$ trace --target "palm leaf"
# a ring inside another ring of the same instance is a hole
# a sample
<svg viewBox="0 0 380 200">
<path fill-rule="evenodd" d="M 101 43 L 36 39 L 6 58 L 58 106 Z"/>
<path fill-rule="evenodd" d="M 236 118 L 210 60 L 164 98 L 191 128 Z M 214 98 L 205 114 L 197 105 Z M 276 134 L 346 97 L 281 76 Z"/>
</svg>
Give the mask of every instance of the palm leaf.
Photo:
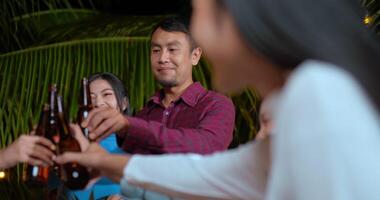
<svg viewBox="0 0 380 200">
<path fill-rule="evenodd" d="M 134 16 L 128 17 L 97 15 L 90 16 L 91 14 L 76 14 L 84 19 L 75 19 L 68 27 L 67 22 L 56 21 L 57 25 L 42 25 L 48 22 L 39 22 L 38 30 L 45 30 L 40 34 L 46 36 L 41 40 L 34 41 L 26 48 L 0 55 L 0 75 L 1 79 L 0 94 L 0 122 L 5 122 L 0 125 L 1 145 L 6 145 L 28 130 L 28 119 L 31 114 L 36 123 L 43 104 L 47 100 L 47 89 L 49 84 L 58 82 L 60 92 L 63 96 L 65 104 L 69 106 L 69 118 L 74 119 L 77 109 L 77 97 L 81 78 L 95 72 L 108 71 L 122 78 L 128 91 L 130 99 L 130 105 L 132 112 L 140 110 L 151 95 L 160 87 L 154 79 L 150 66 L 150 29 L 164 16 L 148 17 L 138 17 Z M 233 96 L 237 114 L 234 141 L 235 146 L 254 138 L 258 128 L 257 121 L 257 107 L 260 97 L 253 91 L 245 91 L 241 95 Z M 210 78 L 210 65 L 204 58 L 194 69 L 194 79 L 200 82 L 208 89 L 212 89 Z M 43 15 L 48 16 L 48 12 L 20 17 L 18 20 L 28 21 Z M 59 19 L 59 14 L 68 14 L 62 11 L 53 11 L 49 14 Z"/>
</svg>

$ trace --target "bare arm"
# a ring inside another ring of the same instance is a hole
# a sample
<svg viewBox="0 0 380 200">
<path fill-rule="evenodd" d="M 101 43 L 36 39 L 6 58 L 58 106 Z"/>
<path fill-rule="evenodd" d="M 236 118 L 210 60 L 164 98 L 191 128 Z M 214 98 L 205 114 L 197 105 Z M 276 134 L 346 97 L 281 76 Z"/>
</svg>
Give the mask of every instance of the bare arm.
<svg viewBox="0 0 380 200">
<path fill-rule="evenodd" d="M 121 182 L 122 188 L 126 186 L 126 183 L 166 194 L 166 195 L 183 199 L 250 199 L 259 200 L 264 199 L 269 172 L 270 164 L 270 141 L 268 137 L 266 139 L 252 143 L 247 144 L 236 149 L 209 155 L 186 154 L 144 155 L 136 155 L 131 158 L 124 170 L 124 176 Z"/>
<path fill-rule="evenodd" d="M 66 152 L 63 154 L 56 157 L 55 161 L 60 164 L 75 162 L 81 165 L 88 167 L 89 169 L 96 170 L 102 175 L 106 176 L 118 183 L 123 176 L 123 169 L 127 164 L 131 156 L 125 155 L 116 155 L 110 154 L 103 149 L 98 143 L 91 143 L 86 151 L 82 152 L 83 153 Z"/>
<path fill-rule="evenodd" d="M 117 182 L 121 181 L 122 184 L 126 182 L 139 186 L 186 199 L 263 199 L 269 167 L 269 140 L 266 139 L 255 144 L 250 144 L 235 150 L 208 156 L 202 156 L 193 154 L 183 155 L 185 154 L 153 156 L 142 156 L 112 155 L 108 153 L 96 143 L 92 143 L 86 151 L 82 153 L 65 153 L 57 157 L 56 160 L 59 164 L 70 162 L 76 162 L 89 168 L 95 170 Z"/>
</svg>

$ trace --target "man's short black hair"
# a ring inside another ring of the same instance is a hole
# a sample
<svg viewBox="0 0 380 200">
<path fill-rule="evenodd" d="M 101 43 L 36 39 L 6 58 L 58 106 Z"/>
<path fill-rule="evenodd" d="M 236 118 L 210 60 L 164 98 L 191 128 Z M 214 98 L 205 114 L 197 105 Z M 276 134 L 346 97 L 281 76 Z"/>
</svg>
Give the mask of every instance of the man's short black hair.
<svg viewBox="0 0 380 200">
<path fill-rule="evenodd" d="M 151 37 L 153 35 L 155 31 L 159 28 L 165 31 L 170 32 L 180 32 L 184 33 L 188 36 L 189 42 L 190 42 L 191 50 L 194 50 L 197 46 L 189 30 L 189 20 L 183 19 L 185 18 L 175 17 L 168 17 L 158 23 L 153 29 L 151 33 Z"/>
</svg>

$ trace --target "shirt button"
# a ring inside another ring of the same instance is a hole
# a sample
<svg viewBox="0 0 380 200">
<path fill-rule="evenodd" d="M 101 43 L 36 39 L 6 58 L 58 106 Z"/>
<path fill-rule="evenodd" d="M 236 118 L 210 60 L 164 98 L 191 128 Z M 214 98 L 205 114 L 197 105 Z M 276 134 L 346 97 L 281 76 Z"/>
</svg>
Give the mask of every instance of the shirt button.
<svg viewBox="0 0 380 200">
<path fill-rule="evenodd" d="M 169 111 L 165 111 L 165 115 L 169 116 L 167 115 L 169 115 Z"/>
</svg>

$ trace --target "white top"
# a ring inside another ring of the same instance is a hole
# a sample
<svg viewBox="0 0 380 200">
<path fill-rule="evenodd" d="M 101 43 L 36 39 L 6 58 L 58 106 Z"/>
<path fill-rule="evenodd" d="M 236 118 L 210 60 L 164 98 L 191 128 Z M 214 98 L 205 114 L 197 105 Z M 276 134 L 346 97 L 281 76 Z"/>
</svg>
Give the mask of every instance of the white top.
<svg viewBox="0 0 380 200">
<path fill-rule="evenodd" d="M 363 199 L 369 200 L 380 199 L 380 120 L 379 115 L 363 90 L 351 75 L 332 65 L 315 61 L 307 61 L 297 68 L 290 77 L 280 96 L 278 108 L 274 115 L 274 134 L 272 138 L 257 142 L 252 142 L 237 149 L 208 156 L 202 156 L 191 154 L 164 155 L 160 156 L 133 156 L 128 165 L 124 170 L 124 177 L 121 184 L 127 181 L 131 184 L 166 193 L 173 196 L 184 199 L 233 199 L 310 200 L 333 199 L 340 200 Z M 270 139 L 272 139 L 272 159 L 270 159 Z M 268 178 L 268 170 L 271 174 Z"/>
</svg>

